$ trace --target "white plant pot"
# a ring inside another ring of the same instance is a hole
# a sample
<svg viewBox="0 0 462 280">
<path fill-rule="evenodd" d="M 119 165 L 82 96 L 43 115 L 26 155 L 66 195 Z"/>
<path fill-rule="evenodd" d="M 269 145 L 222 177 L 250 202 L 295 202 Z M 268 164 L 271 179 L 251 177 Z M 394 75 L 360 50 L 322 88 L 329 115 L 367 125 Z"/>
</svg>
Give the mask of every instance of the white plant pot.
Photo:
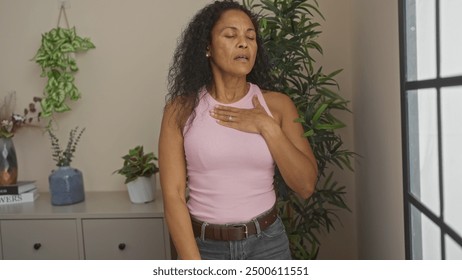
<svg viewBox="0 0 462 280">
<path fill-rule="evenodd" d="M 155 198 L 154 193 L 155 195 L 156 183 L 155 176 L 150 177 L 139 177 L 133 181 L 128 183 L 127 184 L 128 191 L 130 199 L 132 203 L 146 203 L 154 200 Z"/>
</svg>

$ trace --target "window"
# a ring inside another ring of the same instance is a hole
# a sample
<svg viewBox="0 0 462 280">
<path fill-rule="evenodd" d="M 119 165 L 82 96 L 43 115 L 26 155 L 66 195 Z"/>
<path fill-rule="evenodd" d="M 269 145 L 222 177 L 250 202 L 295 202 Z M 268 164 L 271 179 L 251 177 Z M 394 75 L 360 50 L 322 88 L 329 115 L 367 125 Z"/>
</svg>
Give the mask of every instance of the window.
<svg viewBox="0 0 462 280">
<path fill-rule="evenodd" d="M 462 7 L 462 0 L 399 0 L 400 18 L 401 99 L 402 112 L 404 199 L 405 207 L 406 259 L 462 259 L 462 180 L 462 18 L 460 14 Z"/>
</svg>

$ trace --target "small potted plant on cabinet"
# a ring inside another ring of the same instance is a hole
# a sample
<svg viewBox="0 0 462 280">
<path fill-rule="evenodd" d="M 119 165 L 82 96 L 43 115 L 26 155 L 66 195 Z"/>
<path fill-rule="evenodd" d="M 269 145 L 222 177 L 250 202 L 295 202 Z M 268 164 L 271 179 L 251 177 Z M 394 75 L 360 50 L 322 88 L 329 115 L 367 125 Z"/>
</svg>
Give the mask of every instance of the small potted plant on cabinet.
<svg viewBox="0 0 462 280">
<path fill-rule="evenodd" d="M 85 128 L 80 130 L 76 127 L 70 131 L 68 141 L 65 149 L 61 148 L 58 137 L 50 130 L 47 130 L 51 140 L 52 152 L 52 156 L 56 163 L 58 169 L 52 171 L 49 177 L 49 183 L 51 198 L 51 203 L 54 205 L 66 205 L 78 203 L 84 200 L 84 189 L 83 176 L 81 171 L 70 166 L 78 143 Z"/>
<path fill-rule="evenodd" d="M 134 148 L 129 150 L 128 154 L 125 155 L 121 158 L 124 160 L 123 167 L 113 172 L 125 176 L 125 183 L 127 186 L 130 199 L 133 203 L 145 203 L 155 200 L 154 191 L 156 188 L 156 182 L 155 178 L 151 178 L 160 170 L 155 163 L 158 159 L 152 152 L 148 153 L 144 153 L 144 147 L 139 145 Z"/>
</svg>

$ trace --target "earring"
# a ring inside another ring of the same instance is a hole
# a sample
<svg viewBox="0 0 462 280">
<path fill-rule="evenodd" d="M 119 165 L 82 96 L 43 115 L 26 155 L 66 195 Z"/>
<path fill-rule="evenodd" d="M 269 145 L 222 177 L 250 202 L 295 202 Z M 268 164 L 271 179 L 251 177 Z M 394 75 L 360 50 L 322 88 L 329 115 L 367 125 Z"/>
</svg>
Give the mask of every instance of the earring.
<svg viewBox="0 0 462 280">
<path fill-rule="evenodd" d="M 208 53 L 206 53 L 206 57 L 209 58 L 210 56 L 210 54 Z"/>
</svg>

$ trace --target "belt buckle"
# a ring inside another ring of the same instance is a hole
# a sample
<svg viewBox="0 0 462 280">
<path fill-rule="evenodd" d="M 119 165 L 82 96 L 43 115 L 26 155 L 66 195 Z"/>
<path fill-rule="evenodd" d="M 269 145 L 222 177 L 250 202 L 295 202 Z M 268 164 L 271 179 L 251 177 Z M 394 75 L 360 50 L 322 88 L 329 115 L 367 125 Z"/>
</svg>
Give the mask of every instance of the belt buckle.
<svg viewBox="0 0 462 280">
<path fill-rule="evenodd" d="M 245 230 L 245 232 L 244 230 L 245 235 L 246 240 L 249 236 L 248 233 L 249 233 L 248 231 L 248 227 L 247 224 L 243 223 L 242 224 L 238 224 L 235 226 L 243 226 Z"/>
</svg>

